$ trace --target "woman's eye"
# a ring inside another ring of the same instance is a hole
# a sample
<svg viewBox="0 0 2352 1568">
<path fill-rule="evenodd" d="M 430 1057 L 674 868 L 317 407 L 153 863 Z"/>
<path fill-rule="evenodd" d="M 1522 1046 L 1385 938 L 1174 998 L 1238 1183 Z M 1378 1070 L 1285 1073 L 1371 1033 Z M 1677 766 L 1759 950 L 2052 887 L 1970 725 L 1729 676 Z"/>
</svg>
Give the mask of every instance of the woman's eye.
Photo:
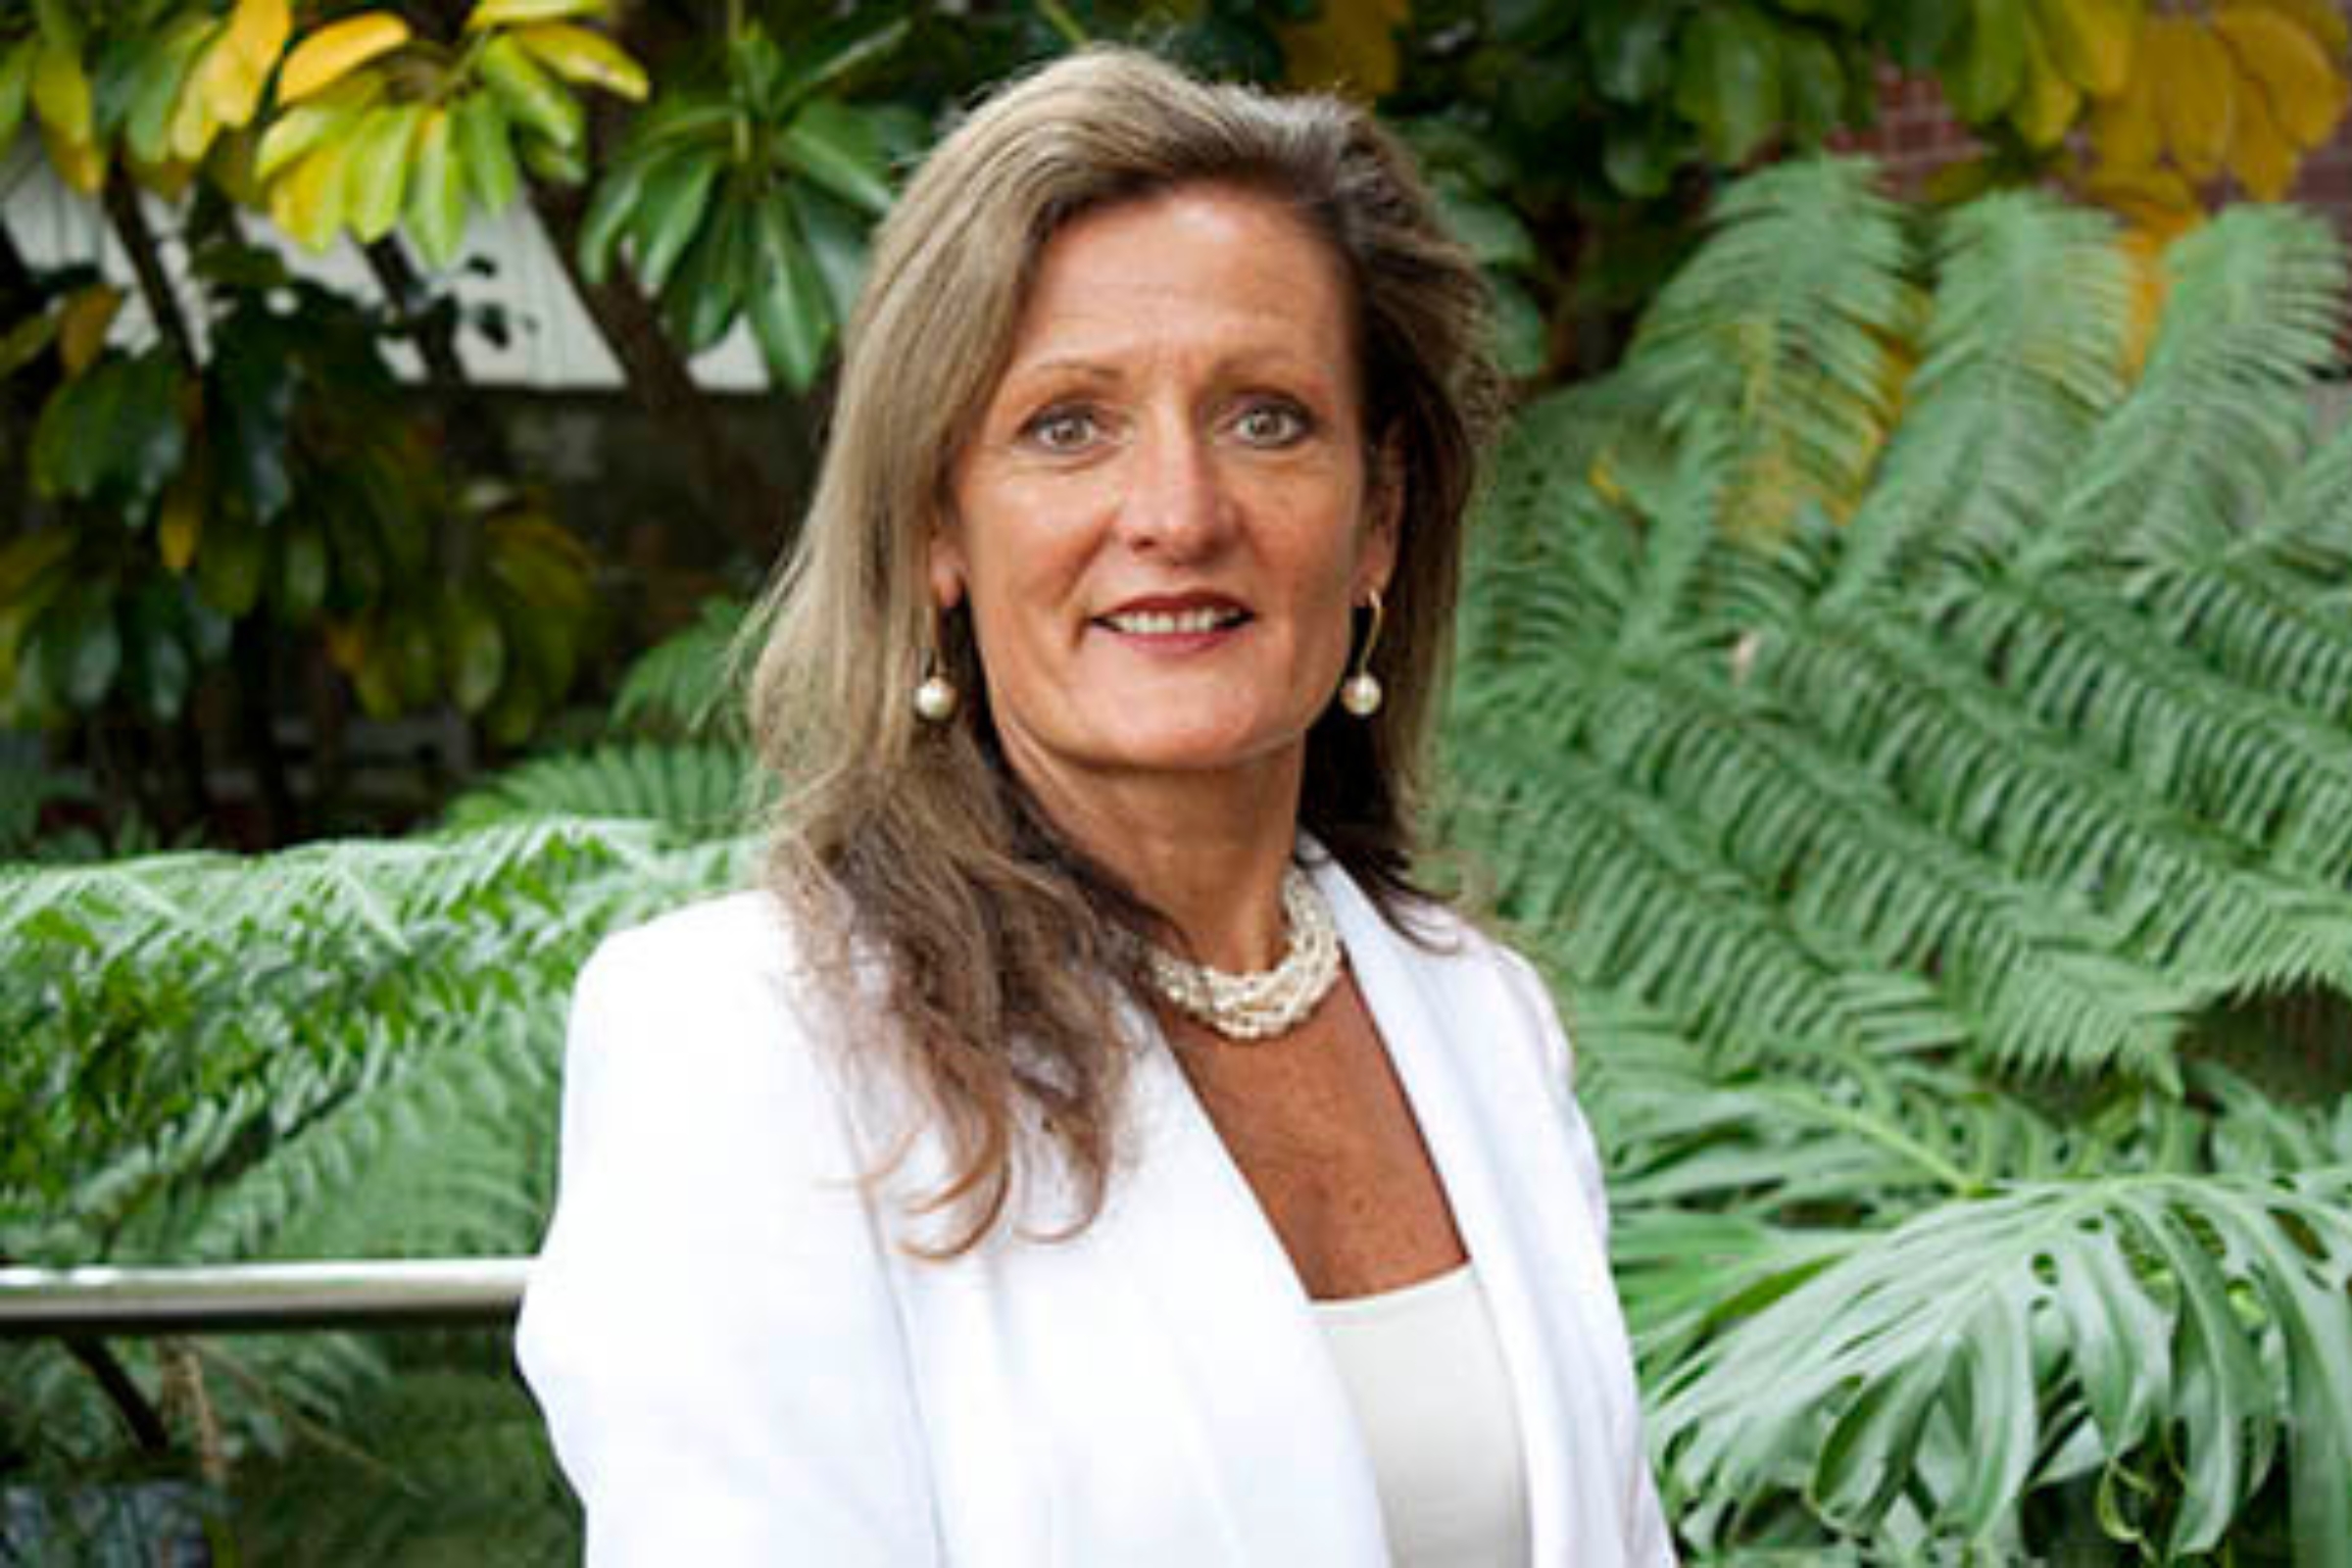
<svg viewBox="0 0 2352 1568">
<path fill-rule="evenodd" d="M 1102 431 L 1095 414 L 1081 409 L 1059 409 L 1049 411 L 1035 417 L 1024 427 L 1023 436 L 1029 442 L 1049 454 L 1068 454 L 1083 451 L 1097 439 Z"/>
<path fill-rule="evenodd" d="M 1250 446 L 1279 449 L 1293 444 L 1305 434 L 1308 422 L 1302 412 L 1287 403 L 1253 404 L 1242 412 L 1235 424 L 1236 433 Z"/>
</svg>

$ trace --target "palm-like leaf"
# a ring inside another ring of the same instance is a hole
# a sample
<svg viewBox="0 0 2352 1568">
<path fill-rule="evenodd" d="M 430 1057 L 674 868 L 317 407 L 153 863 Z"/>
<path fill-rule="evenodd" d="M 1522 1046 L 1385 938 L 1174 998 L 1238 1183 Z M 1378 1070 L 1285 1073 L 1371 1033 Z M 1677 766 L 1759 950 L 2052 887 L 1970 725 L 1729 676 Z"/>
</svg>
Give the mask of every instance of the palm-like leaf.
<svg viewBox="0 0 2352 1568">
<path fill-rule="evenodd" d="M 1667 1381 L 1653 1421 L 1672 1475 L 1692 1494 L 1789 1492 L 1812 1498 L 1824 1514 L 1866 1539 L 1900 1508 L 1961 1542 L 1986 1543 L 2015 1518 L 2024 1492 L 2097 1476 L 2111 1505 L 2174 1554 L 2211 1552 L 2285 1448 L 2301 1568 L 2352 1562 L 2352 1167 L 2285 1176 L 2144 1175 L 2021 1186 L 1993 1198 L 1937 1204 L 1826 1262 L 1801 1247 L 1789 1264 L 1803 1279 L 1683 1362 Z M 1921 1465 L 1928 1445 L 1949 1447 L 1948 1469 Z"/>
<path fill-rule="evenodd" d="M 2340 312 L 2342 263 L 2309 220 L 2257 212 L 2215 224 L 2168 258 L 2172 299 L 2144 367 L 2134 365 L 2132 267 L 2104 220 L 2032 195 L 1999 196 L 1906 230 L 1862 199 L 1857 172 L 1780 172 L 1755 180 L 1645 327 L 1624 371 L 1529 411 L 1490 490 L 1449 738 L 1449 828 L 1496 866 L 1505 908 L 1559 965 L 1619 1212 L 1615 1248 L 1687 1546 L 1733 1561 L 2013 1558 L 2153 1561 L 2291 1536 L 2298 1564 L 2338 1564 L 2352 1540 L 2352 1106 L 2293 1107 L 2181 1054 L 2193 1018 L 2231 998 L 2352 985 L 2352 634 L 2345 633 L 2352 448 L 2312 440 L 2311 384 Z M 1808 290 L 1797 256 L 1837 290 Z"/>
</svg>

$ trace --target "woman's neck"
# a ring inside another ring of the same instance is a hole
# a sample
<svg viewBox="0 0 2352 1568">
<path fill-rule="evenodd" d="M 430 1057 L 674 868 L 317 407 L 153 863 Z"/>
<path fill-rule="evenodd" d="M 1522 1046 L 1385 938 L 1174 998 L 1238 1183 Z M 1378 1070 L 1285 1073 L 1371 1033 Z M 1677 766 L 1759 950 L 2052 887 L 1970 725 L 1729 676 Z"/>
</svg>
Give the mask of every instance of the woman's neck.
<svg viewBox="0 0 2352 1568">
<path fill-rule="evenodd" d="M 1143 772 L 1074 778 L 1054 770 L 1015 769 L 1054 827 L 1142 900 L 1172 921 L 1193 960 L 1232 971 L 1258 971 L 1280 961 L 1287 939 L 1280 899 L 1281 878 L 1295 849 L 1303 761 L 1302 745 L 1285 756 L 1226 771 L 1192 773 Z"/>
</svg>

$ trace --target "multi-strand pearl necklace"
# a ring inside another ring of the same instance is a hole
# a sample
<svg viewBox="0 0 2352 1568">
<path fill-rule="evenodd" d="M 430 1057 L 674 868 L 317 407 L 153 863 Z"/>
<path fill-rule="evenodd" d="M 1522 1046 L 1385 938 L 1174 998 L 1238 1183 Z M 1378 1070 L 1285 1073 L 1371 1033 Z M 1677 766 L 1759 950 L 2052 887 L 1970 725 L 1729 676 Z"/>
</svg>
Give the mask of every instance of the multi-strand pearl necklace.
<svg viewBox="0 0 2352 1568">
<path fill-rule="evenodd" d="M 1342 952 L 1332 912 L 1322 894 L 1297 866 L 1287 867 L 1281 891 L 1287 929 L 1286 953 L 1274 968 L 1241 975 L 1191 962 L 1152 945 L 1147 951 L 1150 979 L 1159 995 L 1186 1014 L 1230 1041 L 1260 1041 L 1285 1035 L 1304 1020 L 1332 990 L 1340 975 Z"/>
</svg>

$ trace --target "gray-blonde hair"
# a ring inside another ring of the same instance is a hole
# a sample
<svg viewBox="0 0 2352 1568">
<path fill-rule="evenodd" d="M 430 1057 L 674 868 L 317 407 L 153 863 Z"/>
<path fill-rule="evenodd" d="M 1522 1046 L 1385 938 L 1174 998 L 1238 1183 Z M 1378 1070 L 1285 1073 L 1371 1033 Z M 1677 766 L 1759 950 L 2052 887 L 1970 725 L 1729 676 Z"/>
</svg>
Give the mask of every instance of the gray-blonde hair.
<svg viewBox="0 0 2352 1568">
<path fill-rule="evenodd" d="M 950 1254 L 975 1244 L 1004 1214 L 1029 1152 L 1054 1152 L 1077 1179 L 1081 1225 L 1099 1209 L 1116 1151 L 1125 1053 L 1114 1018 L 1119 986 L 1141 996 L 1133 932 L 1156 932 L 1165 922 L 1054 833 L 999 755 L 965 616 L 937 621 L 926 571 L 954 463 L 1001 377 L 1040 255 L 1057 228 L 1085 211 L 1196 182 L 1236 184 L 1282 199 L 1340 258 L 1353 297 L 1365 435 L 1403 485 L 1398 558 L 1377 664 L 1388 702 L 1369 723 L 1332 710 L 1309 733 L 1300 820 L 1399 924 L 1412 899 L 1413 810 L 1453 618 L 1463 521 L 1496 403 L 1485 348 L 1485 287 L 1472 260 L 1442 228 L 1407 156 L 1366 114 L 1342 102 L 1203 83 L 1131 49 L 1093 49 L 1052 64 L 990 97 L 932 152 L 878 233 L 861 301 L 847 330 L 836 409 L 815 495 L 795 554 L 770 589 L 753 685 L 753 730 L 762 762 L 784 784 L 766 878 L 799 914 L 884 964 L 894 1058 L 944 1135 L 953 1177 L 928 1202 L 958 1217 Z M 920 725 L 908 700 L 934 650 L 968 701 L 944 730 Z"/>
</svg>

